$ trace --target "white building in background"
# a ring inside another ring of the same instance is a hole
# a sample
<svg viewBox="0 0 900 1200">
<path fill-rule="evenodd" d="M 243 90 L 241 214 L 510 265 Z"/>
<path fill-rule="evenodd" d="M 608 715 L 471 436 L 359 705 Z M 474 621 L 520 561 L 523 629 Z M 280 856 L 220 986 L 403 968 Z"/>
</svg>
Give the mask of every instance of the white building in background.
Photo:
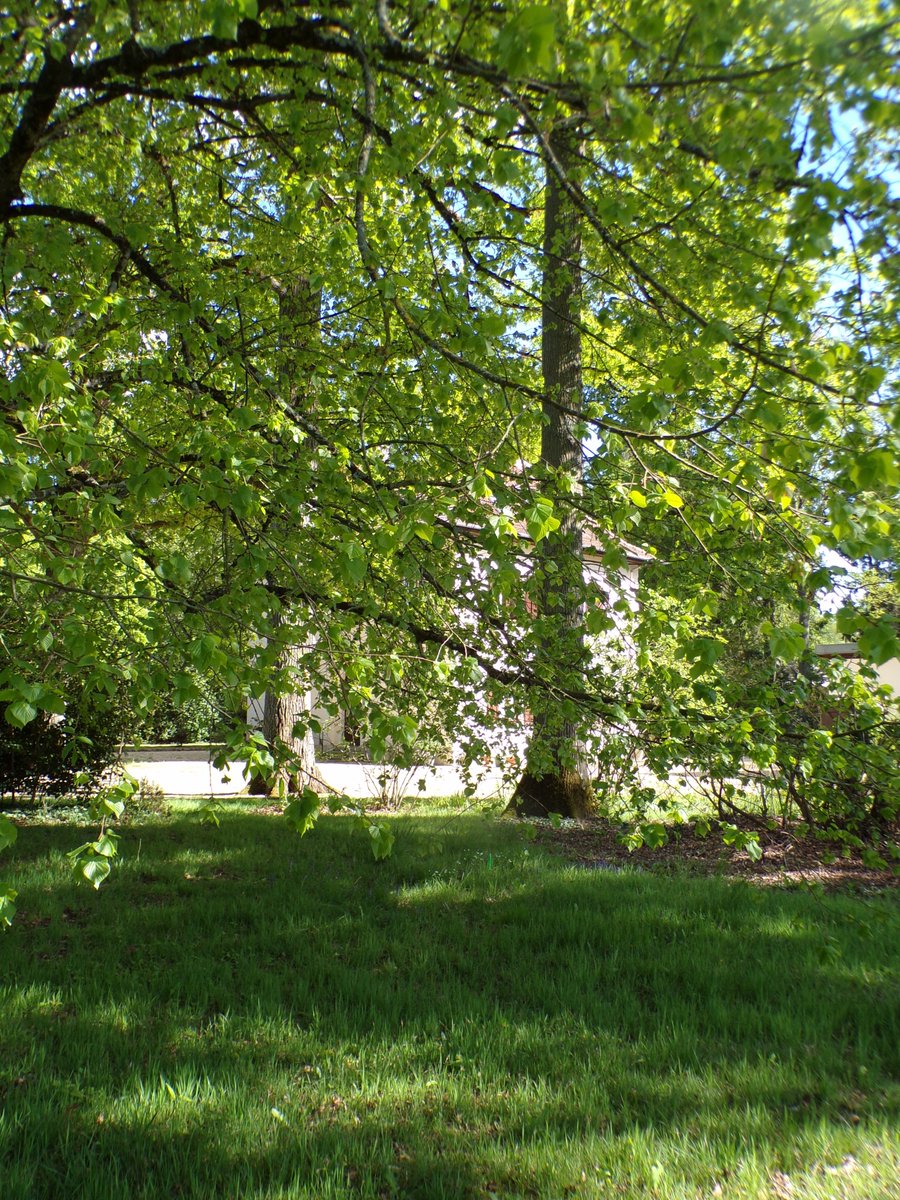
<svg viewBox="0 0 900 1200">
<path fill-rule="evenodd" d="M 496 752 L 491 763 L 484 762 L 465 772 L 460 764 L 461 754 L 455 746 L 451 761 L 403 768 L 352 760 L 366 755 L 344 713 L 330 714 L 323 709 L 313 691 L 312 714 L 321 727 L 316 739 L 317 770 L 329 788 L 349 796 L 368 800 L 403 795 L 426 797 L 460 795 L 468 784 L 475 788 L 475 796 L 486 799 L 508 793 L 510 769 L 514 759 L 523 764 L 531 732 L 529 722 L 502 735 L 489 729 L 478 730 Z M 583 530 L 583 572 L 585 583 L 593 586 L 615 625 L 607 632 L 591 638 L 598 665 L 609 659 L 605 669 L 619 670 L 635 657 L 628 631 L 628 612 L 637 612 L 640 570 L 653 556 L 620 539 L 612 543 L 624 555 L 624 564 L 613 574 L 602 563 L 611 542 L 588 530 Z M 123 763 L 132 776 L 157 786 L 168 795 L 236 795 L 247 789 L 243 763 L 233 762 L 221 768 L 214 766 L 215 747 L 150 746 L 126 750 Z M 260 697 L 248 704 L 248 721 L 252 727 L 262 728 L 264 703 Z M 531 568 L 527 553 L 520 560 L 523 574 Z M 474 554 L 472 564 L 473 573 L 485 569 Z M 529 537 L 523 525 L 515 529 L 524 542 Z"/>
<path fill-rule="evenodd" d="M 585 584 L 594 585 L 615 625 L 609 632 L 591 638 L 598 663 L 602 661 L 605 646 L 619 659 L 634 660 L 634 649 L 629 637 L 627 612 L 637 612 L 640 570 L 643 565 L 652 560 L 652 556 L 639 548 L 620 539 L 615 539 L 612 544 L 624 555 L 625 565 L 613 575 L 604 565 L 603 559 L 610 545 L 591 530 L 582 530 L 583 575 Z M 330 714 L 318 702 L 318 694 L 313 689 L 311 714 L 320 727 L 315 737 L 317 759 L 326 762 L 332 754 L 341 759 L 353 756 L 354 747 L 362 748 L 345 713 Z M 252 699 L 248 706 L 248 721 L 252 728 L 263 728 L 264 699 Z M 526 728 L 514 732 L 509 740 L 509 749 L 523 755 L 530 734 Z M 475 553 L 470 566 L 474 575 L 485 575 L 486 568 Z M 516 533 L 525 541 L 529 539 L 524 524 L 516 522 Z M 530 559 L 524 555 L 520 566 L 524 576 L 531 568 Z M 615 606 L 624 600 L 626 612 Z"/>
</svg>

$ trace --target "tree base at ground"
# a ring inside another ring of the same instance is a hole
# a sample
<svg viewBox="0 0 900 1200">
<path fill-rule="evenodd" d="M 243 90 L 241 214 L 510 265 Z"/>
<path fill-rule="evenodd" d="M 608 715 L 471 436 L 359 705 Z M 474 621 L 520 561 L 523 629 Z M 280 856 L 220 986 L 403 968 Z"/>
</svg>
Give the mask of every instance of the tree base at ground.
<svg viewBox="0 0 900 1200">
<path fill-rule="evenodd" d="M 591 815 L 594 804 L 592 792 L 579 772 L 573 768 L 569 767 L 538 777 L 527 771 L 522 776 L 510 801 L 509 810 L 519 816 L 546 817 L 553 813 L 576 819 Z"/>
<path fill-rule="evenodd" d="M 258 776 L 251 781 L 247 793 L 252 796 L 277 799 L 282 795 L 298 795 L 308 788 L 318 794 L 322 794 L 328 790 L 328 786 L 315 768 L 310 771 L 266 778 Z"/>
</svg>

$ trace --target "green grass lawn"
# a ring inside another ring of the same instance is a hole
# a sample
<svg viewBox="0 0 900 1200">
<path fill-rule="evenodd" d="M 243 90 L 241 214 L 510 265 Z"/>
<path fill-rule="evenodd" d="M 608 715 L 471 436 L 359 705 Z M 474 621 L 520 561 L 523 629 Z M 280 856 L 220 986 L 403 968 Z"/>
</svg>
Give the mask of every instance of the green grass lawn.
<svg viewBox="0 0 900 1200">
<path fill-rule="evenodd" d="M 394 858 L 377 864 L 365 848 L 366 834 L 345 818 L 324 819 L 314 834 L 300 841 L 280 820 L 236 804 L 217 829 L 199 825 L 190 812 L 130 826 L 122 840 L 123 862 L 99 894 L 73 881 L 63 852 L 84 839 L 73 826 L 31 826 L 3 860 L 2 878 L 19 889 L 19 917 L 0 942 L 0 1198 L 10 1200 L 118 1198 L 543 1197 L 875 1198 L 900 1196 L 900 962 L 900 917 L 892 900 L 827 897 L 699 878 L 575 869 L 526 845 L 513 824 L 472 816 L 397 817 Z"/>
</svg>

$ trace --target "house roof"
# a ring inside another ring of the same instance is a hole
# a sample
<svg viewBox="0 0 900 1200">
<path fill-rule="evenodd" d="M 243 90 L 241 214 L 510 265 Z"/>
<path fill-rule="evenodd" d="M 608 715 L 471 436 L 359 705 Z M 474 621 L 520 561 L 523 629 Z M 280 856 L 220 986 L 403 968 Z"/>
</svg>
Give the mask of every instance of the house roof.
<svg viewBox="0 0 900 1200">
<path fill-rule="evenodd" d="M 856 642 L 846 642 L 842 643 L 820 644 L 814 648 L 814 652 L 817 656 L 825 658 L 853 658 L 858 656 L 858 650 Z"/>
<path fill-rule="evenodd" d="M 583 552 L 592 557 L 602 557 L 612 545 L 617 544 L 626 556 L 630 565 L 639 565 L 653 561 L 654 555 L 609 532 L 599 533 L 597 529 L 586 523 L 582 528 L 582 544 Z M 538 490 L 534 482 L 527 477 L 528 465 L 521 461 L 512 473 L 520 477 L 520 481 L 517 485 L 527 494 L 535 494 Z M 530 539 L 525 522 L 517 521 L 514 526 L 518 535 L 525 539 Z"/>
<path fill-rule="evenodd" d="M 639 565 L 653 560 L 653 555 L 617 536 L 612 534 L 606 534 L 602 536 L 589 526 L 583 526 L 582 531 L 582 547 L 584 552 L 593 557 L 602 557 L 612 544 L 616 544 L 625 554 L 630 564 Z M 525 522 L 514 522 L 516 531 L 521 537 L 528 540 L 529 536 Z"/>
<path fill-rule="evenodd" d="M 585 554 L 591 557 L 601 558 L 613 544 L 617 544 L 624 553 L 630 565 L 640 565 L 653 561 L 654 555 L 613 534 L 606 534 L 602 537 L 594 530 L 589 527 L 582 527 L 582 547 Z M 525 521 L 516 521 L 512 523 L 516 534 L 524 540 L 531 540 Z M 473 524 L 458 522 L 457 529 L 474 535 L 479 532 L 479 527 Z"/>
<path fill-rule="evenodd" d="M 611 539 L 608 535 L 605 540 L 601 540 L 593 529 L 586 528 L 581 532 L 584 552 L 603 555 L 608 547 Z M 650 553 L 619 537 L 615 539 L 619 547 L 625 554 L 631 564 L 638 565 L 652 561 L 654 556 Z"/>
</svg>

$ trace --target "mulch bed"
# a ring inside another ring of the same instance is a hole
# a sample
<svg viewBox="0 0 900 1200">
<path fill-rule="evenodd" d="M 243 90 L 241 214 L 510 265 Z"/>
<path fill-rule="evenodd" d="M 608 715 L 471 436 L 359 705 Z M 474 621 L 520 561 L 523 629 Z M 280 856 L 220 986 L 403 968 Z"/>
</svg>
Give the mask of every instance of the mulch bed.
<svg viewBox="0 0 900 1200">
<path fill-rule="evenodd" d="M 701 839 L 689 825 L 671 827 L 668 843 L 656 849 L 641 847 L 632 852 L 620 842 L 621 825 L 598 819 L 565 822 L 556 829 L 548 821 L 536 821 L 538 843 L 585 869 L 607 870 L 634 869 L 661 871 L 687 870 L 701 874 L 739 878 L 762 885 L 817 885 L 829 891 L 843 888 L 866 893 L 900 887 L 900 863 L 883 869 L 866 865 L 856 850 L 847 857 L 843 847 L 807 837 L 801 838 L 789 828 L 758 831 L 763 858 L 754 863 L 746 852 L 726 847 L 715 831 Z"/>
</svg>

